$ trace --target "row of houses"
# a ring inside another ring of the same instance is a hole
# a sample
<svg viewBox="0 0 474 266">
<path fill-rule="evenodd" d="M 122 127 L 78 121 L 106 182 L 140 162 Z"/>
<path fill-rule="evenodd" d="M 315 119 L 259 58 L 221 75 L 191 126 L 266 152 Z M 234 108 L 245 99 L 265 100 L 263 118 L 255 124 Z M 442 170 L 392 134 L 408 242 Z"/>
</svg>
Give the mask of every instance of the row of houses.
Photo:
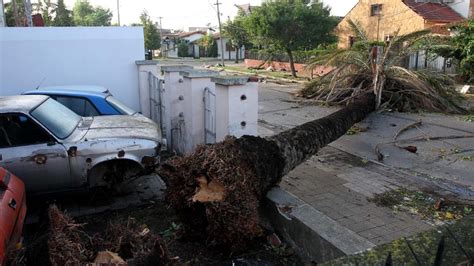
<svg viewBox="0 0 474 266">
<path fill-rule="evenodd" d="M 217 44 L 217 57 L 220 58 L 223 52 L 224 56 L 224 60 L 235 60 L 236 58 L 243 59 L 245 55 L 245 47 L 238 49 L 232 46 L 228 38 L 224 37 L 223 38 L 220 33 L 214 33 L 212 29 L 208 28 L 190 27 L 188 32 L 174 32 L 167 30 L 162 31 L 162 48 L 160 51 L 164 57 L 173 58 L 178 58 L 178 43 L 183 42 L 187 44 L 188 48 L 187 53 L 188 57 L 198 58 L 206 56 L 204 49 L 200 44 L 201 39 L 208 35 L 212 37 Z M 223 48 L 221 46 L 221 39 L 222 37 Z"/>
<path fill-rule="evenodd" d="M 203 57 L 205 56 L 203 49 L 199 44 L 199 42 L 204 36 L 209 35 L 217 42 L 217 57 L 220 58 L 223 52 L 225 61 L 226 60 L 245 59 L 246 51 L 245 47 L 238 49 L 231 45 L 231 43 L 227 37 L 222 37 L 220 33 L 209 27 L 189 27 L 187 32 L 177 32 L 167 29 L 161 29 L 162 41 L 162 48 L 159 52 L 165 57 L 174 58 L 178 58 L 178 43 L 182 41 L 188 44 L 188 56 L 196 58 Z M 254 7 L 249 4 L 235 5 L 244 15 L 249 15 Z M 222 39 L 222 47 L 221 47 L 221 37 Z"/>
<path fill-rule="evenodd" d="M 473 17 L 474 0 L 360 0 L 341 20 L 336 29 L 338 40 L 338 48 L 349 48 L 355 41 L 355 37 L 349 25 L 349 20 L 357 22 L 364 30 L 371 41 L 389 41 L 397 34 L 405 34 L 424 29 L 431 29 L 434 34 L 449 35 L 453 34 L 450 29 L 454 25 Z M 168 57 L 178 57 L 177 41 L 185 41 L 188 46 L 188 56 L 198 58 L 204 56 L 203 50 L 198 43 L 205 36 L 210 34 L 218 44 L 218 58 L 223 52 L 225 60 L 235 60 L 237 56 L 241 59 L 245 57 L 245 46 L 238 51 L 230 44 L 228 39 L 223 37 L 223 48 L 220 44 L 221 35 L 206 27 L 190 27 L 189 31 L 176 33 L 166 30 L 162 33 L 163 43 L 162 53 Z M 255 7 L 248 4 L 237 6 L 244 14 L 250 14 Z M 445 69 L 447 63 L 450 68 L 449 60 L 439 58 L 443 63 Z M 423 55 L 416 55 L 416 60 L 423 60 Z M 412 65 L 417 67 L 421 64 L 417 63 Z M 439 65 L 439 61 L 432 64 Z"/>
</svg>

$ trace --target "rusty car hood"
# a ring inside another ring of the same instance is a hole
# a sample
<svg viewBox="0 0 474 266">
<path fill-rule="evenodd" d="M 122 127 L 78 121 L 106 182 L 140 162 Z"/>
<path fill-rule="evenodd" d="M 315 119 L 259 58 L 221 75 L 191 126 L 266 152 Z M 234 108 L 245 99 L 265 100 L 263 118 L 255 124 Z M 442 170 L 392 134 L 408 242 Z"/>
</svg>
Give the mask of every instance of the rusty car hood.
<svg viewBox="0 0 474 266">
<path fill-rule="evenodd" d="M 91 140 L 96 139 L 125 138 L 133 138 L 146 139 L 156 141 L 160 141 L 161 139 L 159 128 L 153 121 L 143 116 L 136 116 L 117 115 L 113 116 L 100 116 L 94 117 L 83 139 Z"/>
</svg>

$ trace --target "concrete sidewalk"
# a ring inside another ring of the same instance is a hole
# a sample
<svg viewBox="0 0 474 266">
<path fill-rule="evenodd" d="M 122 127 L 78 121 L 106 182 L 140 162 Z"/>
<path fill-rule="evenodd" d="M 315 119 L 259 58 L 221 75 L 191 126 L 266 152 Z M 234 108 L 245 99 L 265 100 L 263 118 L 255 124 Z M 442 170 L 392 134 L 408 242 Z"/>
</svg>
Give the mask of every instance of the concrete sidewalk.
<svg viewBox="0 0 474 266">
<path fill-rule="evenodd" d="M 474 123 L 464 122 L 463 117 L 432 114 L 412 114 L 384 113 L 371 115 L 357 126 L 363 131 L 353 135 L 345 135 L 322 150 L 314 157 L 295 169 L 283 179 L 280 189 L 276 189 L 269 194 L 270 200 L 276 207 L 273 219 L 282 235 L 292 240 L 302 254 L 310 260 L 321 262 L 346 254 L 353 254 L 402 237 L 410 236 L 434 227 L 437 223 L 419 215 L 402 211 L 396 213 L 390 208 L 378 206 L 368 200 L 378 194 L 397 189 L 419 190 L 474 201 Z M 296 91 L 298 87 L 284 87 L 273 84 L 261 84 L 259 94 L 259 135 L 267 136 L 332 113 L 338 109 L 305 104 L 292 97 L 291 93 Z M 471 138 L 448 139 L 437 141 L 404 142 L 402 146 L 415 145 L 419 151 L 415 154 L 390 144 L 380 146 L 380 151 L 384 156 L 383 162 L 378 162 L 375 148 L 377 144 L 392 141 L 394 136 L 403 128 L 420 120 L 422 125 L 401 134 L 398 139 L 406 139 L 424 137 L 457 136 L 471 136 Z M 323 243 L 311 246 L 307 243 Z M 280 220 L 280 214 L 284 214 L 285 218 Z"/>
</svg>

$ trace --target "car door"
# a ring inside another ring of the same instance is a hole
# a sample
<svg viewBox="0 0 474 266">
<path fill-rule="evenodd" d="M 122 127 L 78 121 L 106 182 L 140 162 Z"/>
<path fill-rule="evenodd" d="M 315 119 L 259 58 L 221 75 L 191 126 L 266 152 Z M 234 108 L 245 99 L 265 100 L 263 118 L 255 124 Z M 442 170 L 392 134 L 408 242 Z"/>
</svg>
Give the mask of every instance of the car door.
<svg viewBox="0 0 474 266">
<path fill-rule="evenodd" d="M 22 179 L 28 192 L 50 192 L 70 188 L 71 186 L 70 167 L 67 152 L 64 147 L 60 144 L 45 130 L 29 117 L 23 114 L 0 114 L 0 165 Z"/>
</svg>

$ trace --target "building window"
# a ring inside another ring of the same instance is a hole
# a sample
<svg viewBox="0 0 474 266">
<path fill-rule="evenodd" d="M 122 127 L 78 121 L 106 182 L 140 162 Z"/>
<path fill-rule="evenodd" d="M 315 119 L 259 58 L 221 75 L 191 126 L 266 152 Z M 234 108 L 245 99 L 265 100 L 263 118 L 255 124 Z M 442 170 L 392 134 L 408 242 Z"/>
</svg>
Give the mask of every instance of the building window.
<svg viewBox="0 0 474 266">
<path fill-rule="evenodd" d="M 349 36 L 349 47 L 352 47 L 356 41 L 356 38 L 353 36 Z"/>
<path fill-rule="evenodd" d="M 371 6 L 371 16 L 377 16 L 381 15 L 382 5 L 383 4 L 374 4 L 372 5 Z"/>
</svg>

